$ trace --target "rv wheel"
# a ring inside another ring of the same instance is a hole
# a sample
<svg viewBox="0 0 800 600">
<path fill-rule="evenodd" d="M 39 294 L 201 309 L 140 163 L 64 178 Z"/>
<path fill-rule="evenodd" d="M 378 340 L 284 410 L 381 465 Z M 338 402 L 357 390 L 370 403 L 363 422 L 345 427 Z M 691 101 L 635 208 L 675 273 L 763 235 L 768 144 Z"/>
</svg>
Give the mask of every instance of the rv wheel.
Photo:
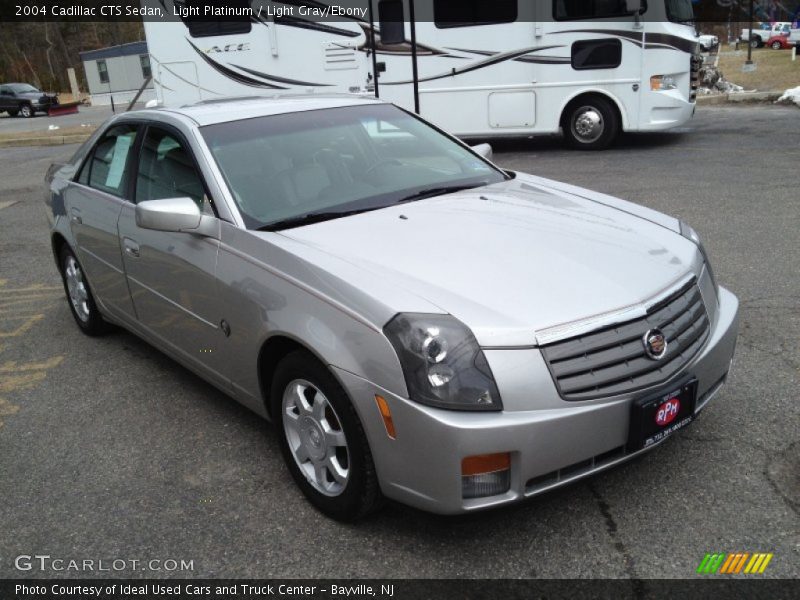
<svg viewBox="0 0 800 600">
<path fill-rule="evenodd" d="M 584 150 L 598 150 L 606 148 L 613 142 L 619 131 L 619 119 L 615 109 L 607 99 L 597 96 L 577 98 L 570 104 L 565 111 L 562 121 L 562 127 L 566 140 L 572 148 Z"/>
</svg>

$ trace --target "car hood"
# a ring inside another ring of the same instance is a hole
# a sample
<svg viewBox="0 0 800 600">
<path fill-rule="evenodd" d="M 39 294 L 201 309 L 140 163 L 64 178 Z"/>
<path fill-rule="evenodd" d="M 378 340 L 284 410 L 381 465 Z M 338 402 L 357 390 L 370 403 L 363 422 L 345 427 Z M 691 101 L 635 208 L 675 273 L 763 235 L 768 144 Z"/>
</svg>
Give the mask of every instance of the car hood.
<svg viewBox="0 0 800 600">
<path fill-rule="evenodd" d="M 367 293 L 375 285 L 385 297 L 387 281 L 398 287 L 398 298 L 410 292 L 467 324 L 483 346 L 536 345 L 538 332 L 644 302 L 700 267 L 698 248 L 673 230 L 678 221 L 623 201 L 584 190 L 533 177 L 521 177 L 507 182 L 279 232 L 284 236 L 347 263 L 347 280 Z M 379 300 L 400 312 L 409 309 L 382 296 Z M 360 274 L 359 281 L 352 281 L 353 273 Z"/>
</svg>

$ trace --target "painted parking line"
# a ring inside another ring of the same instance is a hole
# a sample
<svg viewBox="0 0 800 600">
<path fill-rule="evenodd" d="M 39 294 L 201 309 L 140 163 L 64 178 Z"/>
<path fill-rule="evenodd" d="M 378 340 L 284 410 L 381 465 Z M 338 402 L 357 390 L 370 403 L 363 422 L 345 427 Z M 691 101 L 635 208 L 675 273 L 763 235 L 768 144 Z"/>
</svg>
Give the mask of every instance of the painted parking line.
<svg viewBox="0 0 800 600">
<path fill-rule="evenodd" d="M 15 342 L 32 333 L 34 329 L 45 317 L 45 311 L 54 307 L 63 292 L 61 287 L 55 286 L 36 285 L 17 288 L 9 287 L 7 279 L 0 279 L 0 429 L 4 426 L 5 419 L 18 413 L 21 408 L 12 401 L 15 393 L 33 388 L 44 380 L 50 370 L 60 365 L 64 359 L 64 355 L 58 355 L 23 363 L 8 358 L 13 352 Z"/>
</svg>

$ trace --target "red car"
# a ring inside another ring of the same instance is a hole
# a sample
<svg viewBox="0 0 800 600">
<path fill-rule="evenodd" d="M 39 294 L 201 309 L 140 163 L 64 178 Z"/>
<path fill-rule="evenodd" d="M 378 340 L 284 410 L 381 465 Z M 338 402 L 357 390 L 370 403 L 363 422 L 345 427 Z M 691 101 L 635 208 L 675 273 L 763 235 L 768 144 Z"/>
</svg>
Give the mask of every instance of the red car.
<svg viewBox="0 0 800 600">
<path fill-rule="evenodd" d="M 792 41 L 790 41 L 788 36 L 780 35 L 776 35 L 768 39 L 765 45 L 775 50 L 786 49 L 791 49 L 796 44 Z"/>
</svg>

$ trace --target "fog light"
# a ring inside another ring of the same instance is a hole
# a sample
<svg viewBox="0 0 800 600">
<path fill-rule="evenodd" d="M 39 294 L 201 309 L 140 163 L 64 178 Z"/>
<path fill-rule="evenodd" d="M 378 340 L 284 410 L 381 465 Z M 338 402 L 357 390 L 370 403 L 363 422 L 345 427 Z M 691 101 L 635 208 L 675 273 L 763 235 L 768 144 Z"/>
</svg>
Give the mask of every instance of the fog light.
<svg viewBox="0 0 800 600">
<path fill-rule="evenodd" d="M 498 453 L 500 454 L 480 455 L 467 457 L 462 460 L 462 497 L 466 499 L 492 496 L 504 493 L 510 489 L 510 453 Z"/>
</svg>

